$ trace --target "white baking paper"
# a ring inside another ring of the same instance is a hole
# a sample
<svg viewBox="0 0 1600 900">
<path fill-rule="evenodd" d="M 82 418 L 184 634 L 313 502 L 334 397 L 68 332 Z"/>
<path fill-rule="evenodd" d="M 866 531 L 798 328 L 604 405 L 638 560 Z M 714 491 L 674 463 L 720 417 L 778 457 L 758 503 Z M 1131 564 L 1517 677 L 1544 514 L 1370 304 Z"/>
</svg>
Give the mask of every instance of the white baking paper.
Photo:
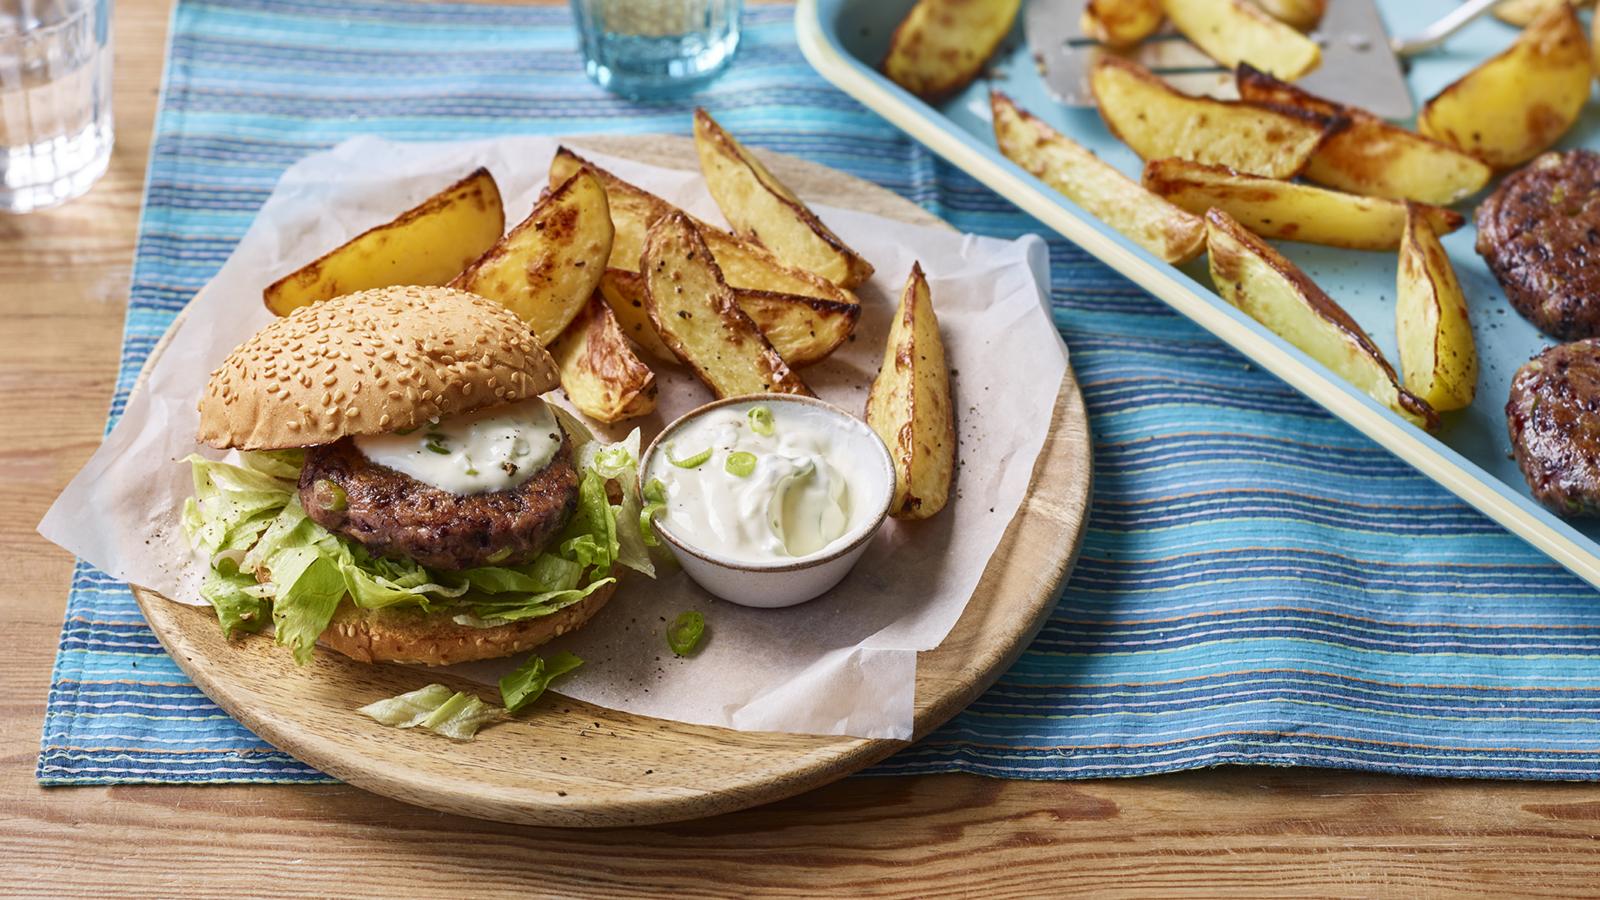
<svg viewBox="0 0 1600 900">
<path fill-rule="evenodd" d="M 880 358 L 892 311 L 912 262 L 920 260 L 929 281 L 952 368 L 960 458 L 955 495 L 943 513 L 923 523 L 889 522 L 851 575 L 828 595 L 794 608 L 762 611 L 712 599 L 678 572 L 655 582 L 629 577 L 607 607 L 587 627 L 549 648 L 571 650 L 587 661 L 559 690 L 582 700 L 649 716 L 742 729 L 906 739 L 912 734 L 916 652 L 936 647 L 956 622 L 1024 494 L 1049 424 L 1067 358 L 1040 291 L 1048 281 L 1046 246 L 1035 236 L 1003 242 L 841 210 L 819 207 L 821 217 L 878 268 L 874 279 L 858 291 L 864 307 L 854 341 L 801 374 L 823 399 L 859 411 Z M 104 444 L 58 498 L 39 528 L 46 537 L 117 578 L 196 604 L 199 566 L 192 558 L 177 517 L 192 488 L 185 455 L 208 451 L 195 443 L 196 405 L 209 372 L 238 344 L 271 319 L 260 300 L 263 286 L 369 227 L 381 223 L 479 165 L 490 168 L 501 188 L 512 224 L 533 207 L 557 142 L 534 137 L 463 143 L 395 143 L 363 137 L 307 158 L 288 169 L 229 260 L 199 296 Z M 605 167 L 713 222 L 723 222 L 696 172 L 662 169 L 598 154 L 586 154 Z M 657 413 L 604 432 L 615 438 L 637 424 L 647 440 L 665 423 L 712 398 L 709 392 L 680 368 L 654 365 L 661 387 Z M 698 655 L 678 660 L 666 648 L 664 625 L 683 610 L 703 610 L 709 629 Z M 474 675 L 490 682 L 507 664 L 470 666 Z"/>
</svg>

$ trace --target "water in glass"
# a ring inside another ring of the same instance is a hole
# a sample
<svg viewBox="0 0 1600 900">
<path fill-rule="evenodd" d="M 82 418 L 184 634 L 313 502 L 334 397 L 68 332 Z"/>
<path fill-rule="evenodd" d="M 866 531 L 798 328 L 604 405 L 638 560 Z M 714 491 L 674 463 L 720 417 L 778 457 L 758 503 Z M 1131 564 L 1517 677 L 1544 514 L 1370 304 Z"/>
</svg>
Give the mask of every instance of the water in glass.
<svg viewBox="0 0 1600 900">
<path fill-rule="evenodd" d="M 694 91 L 716 76 L 730 61 L 738 45 L 741 0 L 571 0 L 587 72 L 596 83 L 619 94 L 638 99 L 662 98 Z"/>
<path fill-rule="evenodd" d="M 60 204 L 87 191 L 106 169 L 112 148 L 110 0 L 0 0 L 0 212 L 27 212 Z"/>
</svg>

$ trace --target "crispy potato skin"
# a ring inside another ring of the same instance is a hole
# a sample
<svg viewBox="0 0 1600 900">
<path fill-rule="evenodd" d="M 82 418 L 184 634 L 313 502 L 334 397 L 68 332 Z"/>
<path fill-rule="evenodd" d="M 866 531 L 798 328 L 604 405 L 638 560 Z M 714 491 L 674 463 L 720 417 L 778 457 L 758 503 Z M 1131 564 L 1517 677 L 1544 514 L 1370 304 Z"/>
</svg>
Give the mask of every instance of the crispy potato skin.
<svg viewBox="0 0 1600 900">
<path fill-rule="evenodd" d="M 701 168 L 709 191 L 737 235 L 765 246 L 784 262 L 820 276 L 845 288 L 853 288 L 870 279 L 874 267 L 849 247 L 755 157 L 702 108 L 697 108 L 694 115 L 694 137 Z"/>
<path fill-rule="evenodd" d="M 1520 28 L 1525 27 L 1550 9 L 1564 3 L 1576 9 L 1593 7 L 1593 0 L 1503 0 L 1493 8 L 1493 15 L 1502 21 Z"/>
<path fill-rule="evenodd" d="M 604 187 L 592 172 L 579 170 L 536 204 L 528 217 L 451 282 L 451 286 L 501 302 L 530 325 L 541 345 L 548 346 L 562 333 L 600 283 L 611 251 L 614 232 Z"/>
<path fill-rule="evenodd" d="M 1438 415 L 1428 404 L 1400 386 L 1394 371 L 1375 344 L 1346 311 L 1281 254 L 1219 209 L 1207 212 L 1209 268 L 1213 282 L 1223 298 L 1396 413 L 1431 431 L 1438 427 Z"/>
<path fill-rule="evenodd" d="M 653 372 L 634 354 L 628 340 L 605 300 L 596 292 L 549 349 L 559 368 L 563 391 L 579 411 L 598 421 L 612 423 L 648 414 L 656 408 L 657 388 Z"/>
<path fill-rule="evenodd" d="M 1126 48 L 1137 44 L 1155 32 L 1164 20 L 1164 14 L 1159 0 L 1088 0 L 1079 26 L 1084 34 L 1103 44 L 1117 48 Z"/>
<path fill-rule="evenodd" d="M 1202 219 L 1147 191 L 1083 147 L 1020 108 L 1005 93 L 991 92 L 991 109 L 997 144 L 1003 154 L 1102 221 L 1168 263 L 1179 263 L 1196 257 L 1203 246 L 1205 229 Z"/>
<path fill-rule="evenodd" d="M 882 365 L 870 388 L 865 415 L 867 421 L 888 447 L 896 468 L 896 488 L 889 515 L 903 519 L 924 519 L 935 515 L 947 504 L 954 473 L 957 446 L 948 367 L 927 283 L 919 264 L 914 264 L 887 340 Z"/>
<path fill-rule="evenodd" d="M 1327 0 L 1252 0 L 1256 5 L 1275 18 L 1302 32 L 1308 32 L 1315 28 L 1326 11 Z"/>
<path fill-rule="evenodd" d="M 1508 49 L 1484 62 L 1428 100 L 1418 117 L 1419 132 L 1474 156 L 1498 170 L 1520 165 L 1549 147 L 1573 125 L 1589 97 L 1593 70 L 1591 51 L 1574 9 L 1560 4 L 1534 20 Z"/>
<path fill-rule="evenodd" d="M 1405 233 L 1400 248 L 1397 276 L 1396 332 L 1406 387 L 1438 411 L 1445 412 L 1465 408 L 1473 402 L 1478 372 L 1478 359 L 1467 305 L 1448 257 L 1422 206 L 1408 202 Z"/>
<path fill-rule="evenodd" d="M 439 286 L 447 283 L 497 242 L 504 231 L 505 221 L 500 191 L 487 169 L 480 168 L 392 220 L 360 234 L 316 260 L 279 279 L 263 291 L 264 304 L 276 315 L 286 316 L 294 309 L 344 294 L 399 285 Z"/>
<path fill-rule="evenodd" d="M 1160 0 L 1166 16 L 1180 32 L 1204 52 L 1227 68 L 1246 63 L 1284 79 L 1295 80 L 1320 66 L 1321 52 L 1317 44 L 1291 26 L 1268 14 L 1260 6 L 1244 0 Z"/>
<path fill-rule="evenodd" d="M 1285 180 L 1304 169 L 1331 126 L 1319 117 L 1188 95 L 1175 90 L 1147 69 L 1130 60 L 1107 54 L 1098 59 L 1091 76 L 1091 87 L 1101 116 L 1110 131 L 1145 160 L 1173 157 L 1228 167 L 1237 171 Z"/>
<path fill-rule="evenodd" d="M 738 306 L 700 232 L 686 214 L 676 210 L 651 225 L 641 258 L 647 309 L 664 343 L 720 398 L 770 392 L 814 396 Z"/>
<path fill-rule="evenodd" d="M 1407 206 L 1402 202 L 1343 193 L 1300 183 L 1278 181 L 1178 159 L 1152 160 L 1144 169 L 1143 185 L 1152 192 L 1193 213 L 1202 214 L 1213 208 L 1221 209 L 1253 233 L 1265 237 L 1365 250 L 1391 250 L 1400 246 L 1407 219 Z M 1418 205 L 1419 214 L 1437 233 L 1449 233 L 1463 225 L 1464 216 L 1444 207 Z"/>
<path fill-rule="evenodd" d="M 1453 204 L 1482 190 L 1493 171 L 1480 160 L 1431 138 L 1405 130 L 1362 110 L 1323 99 L 1243 64 L 1237 70 L 1236 81 L 1241 98 L 1253 104 L 1319 118 L 1330 125 L 1326 138 L 1313 154 L 1302 174 L 1307 180 L 1342 191 L 1369 196 L 1442 205 Z"/>
<path fill-rule="evenodd" d="M 1021 4 L 1021 0 L 918 0 L 892 34 L 888 50 L 880 68 L 892 80 L 910 92 L 928 100 L 938 100 L 961 89 L 973 80 L 1010 30 Z"/>
</svg>

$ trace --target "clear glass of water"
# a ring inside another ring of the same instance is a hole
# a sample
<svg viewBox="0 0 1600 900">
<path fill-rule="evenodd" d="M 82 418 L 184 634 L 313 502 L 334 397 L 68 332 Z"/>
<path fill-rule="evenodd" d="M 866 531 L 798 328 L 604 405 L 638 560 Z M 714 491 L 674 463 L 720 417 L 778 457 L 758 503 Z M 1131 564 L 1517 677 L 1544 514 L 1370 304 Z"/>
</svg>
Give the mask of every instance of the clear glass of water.
<svg viewBox="0 0 1600 900">
<path fill-rule="evenodd" d="M 0 0 L 0 212 L 22 213 L 57 205 L 85 193 L 106 170 L 112 149 L 110 0 Z"/>
<path fill-rule="evenodd" d="M 733 57 L 739 41 L 742 0 L 571 0 L 588 75 L 599 85 L 621 95 L 637 99 L 665 98 L 692 92 L 716 77 Z"/>
</svg>

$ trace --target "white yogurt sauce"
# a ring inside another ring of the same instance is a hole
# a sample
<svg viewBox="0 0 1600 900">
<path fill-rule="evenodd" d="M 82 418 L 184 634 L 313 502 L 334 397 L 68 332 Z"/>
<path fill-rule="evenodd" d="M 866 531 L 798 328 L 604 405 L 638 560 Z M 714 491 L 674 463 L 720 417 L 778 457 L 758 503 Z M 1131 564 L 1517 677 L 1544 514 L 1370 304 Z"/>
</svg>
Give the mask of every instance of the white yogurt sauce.
<svg viewBox="0 0 1600 900">
<path fill-rule="evenodd" d="M 357 446 L 370 460 L 440 489 L 462 495 L 507 490 L 522 484 L 542 469 L 556 456 L 563 439 L 555 416 L 542 400 L 533 399 L 510 405 L 497 406 L 423 425 L 405 434 L 395 433 L 354 438 Z"/>
<path fill-rule="evenodd" d="M 838 452 L 827 419 L 806 408 L 779 403 L 721 407 L 689 422 L 673 433 L 651 460 L 646 477 L 661 481 L 667 505 L 658 519 L 694 545 L 738 561 L 762 562 L 807 556 L 821 551 L 851 531 L 857 520 L 858 498 L 867 497 L 858 461 Z M 770 412 L 771 434 L 759 434 L 749 413 L 753 408 Z M 690 461 L 710 450 L 709 457 L 689 468 L 672 463 Z"/>
</svg>

